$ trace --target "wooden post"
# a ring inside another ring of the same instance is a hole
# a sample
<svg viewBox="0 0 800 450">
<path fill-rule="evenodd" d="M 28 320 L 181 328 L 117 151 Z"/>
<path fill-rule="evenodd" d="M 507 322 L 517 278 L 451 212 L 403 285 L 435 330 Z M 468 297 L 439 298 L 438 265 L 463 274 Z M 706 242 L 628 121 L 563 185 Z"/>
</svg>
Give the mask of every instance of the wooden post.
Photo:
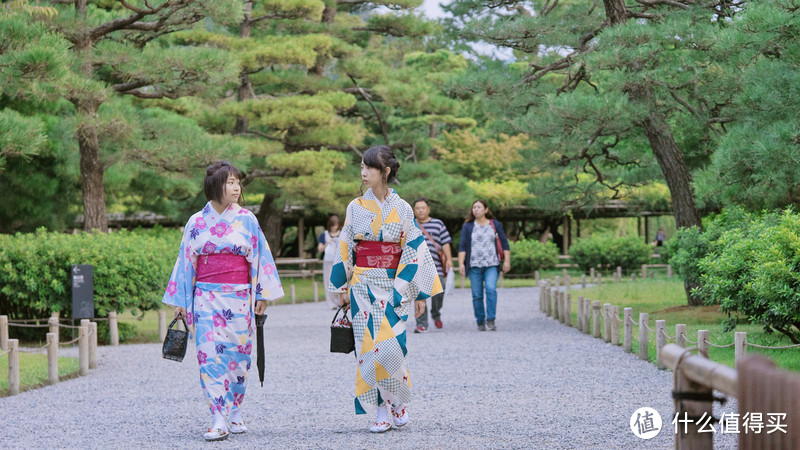
<svg viewBox="0 0 800 450">
<path fill-rule="evenodd" d="M 561 284 L 561 277 L 557 275 L 554 278 L 554 287 L 556 288 L 560 288 Z"/>
<path fill-rule="evenodd" d="M 623 324 L 624 333 L 623 344 L 623 348 L 625 352 L 630 353 L 632 350 L 632 332 L 633 328 L 632 317 L 632 307 L 625 307 L 623 310 L 624 317 L 623 318 L 624 323 Z"/>
<path fill-rule="evenodd" d="M 578 296 L 577 305 L 577 328 L 581 331 L 583 330 L 584 310 L 583 308 L 584 298 L 583 296 Z"/>
<path fill-rule="evenodd" d="M 59 327 L 59 317 L 54 316 L 50 316 L 52 317 L 48 318 L 49 332 L 55 335 L 56 343 L 57 346 L 58 344 L 60 332 Z"/>
<path fill-rule="evenodd" d="M 582 288 L 586 288 L 586 276 L 587 275 L 583 274 L 581 276 L 581 286 Z"/>
<path fill-rule="evenodd" d="M 564 291 L 560 291 L 560 306 L 561 306 L 560 310 L 559 321 L 563 324 L 567 324 L 567 308 L 566 310 L 567 302 L 567 296 L 568 294 Z"/>
<path fill-rule="evenodd" d="M 636 275 L 635 273 L 631 273 L 630 275 L 631 281 L 635 281 Z"/>
<path fill-rule="evenodd" d="M 0 351 L 8 350 L 9 333 L 8 326 L 8 315 L 0 315 Z"/>
<path fill-rule="evenodd" d="M 534 278 L 536 285 L 538 285 L 540 280 L 540 274 L 538 270 L 535 270 L 534 273 Z"/>
<path fill-rule="evenodd" d="M 675 332 L 676 334 L 676 344 L 686 349 L 687 340 L 686 342 L 686 324 L 676 324 Z"/>
<path fill-rule="evenodd" d="M 568 276 L 567 269 L 562 269 L 562 277 L 563 279 L 567 279 Z"/>
<path fill-rule="evenodd" d="M 603 283 L 602 278 L 602 272 L 598 272 L 597 275 L 597 284 L 600 285 Z"/>
<path fill-rule="evenodd" d="M 617 266 L 616 268 L 617 280 L 615 281 L 621 281 L 622 275 L 622 270 L 621 266 Z"/>
<path fill-rule="evenodd" d="M 291 303 L 294 304 L 296 303 L 296 291 L 295 286 L 296 285 L 292 284 L 290 286 L 290 291 Z"/>
<path fill-rule="evenodd" d="M 643 264 L 641 267 L 641 277 L 642 279 L 646 279 L 647 277 L 647 266 Z"/>
<path fill-rule="evenodd" d="M 619 305 L 611 305 L 609 312 L 611 316 L 611 343 L 616 346 L 620 345 L 619 328 Z"/>
<path fill-rule="evenodd" d="M 47 384 L 51 385 L 55 384 L 59 381 L 58 368 L 58 335 L 54 333 L 47 333 L 46 337 L 47 341 L 47 350 L 48 372 L 48 380 Z"/>
<path fill-rule="evenodd" d="M 89 369 L 97 369 L 97 351 L 98 341 L 97 322 L 92 321 L 89 325 L 90 332 L 89 347 Z"/>
<path fill-rule="evenodd" d="M 167 333 L 167 329 L 166 314 L 164 310 L 158 310 L 158 322 L 159 338 L 159 342 L 164 342 Z"/>
<path fill-rule="evenodd" d="M 571 295 L 570 293 L 566 293 L 564 294 L 565 298 L 565 313 L 564 322 L 566 326 L 571 326 L 571 312 L 572 306 L 571 299 Z"/>
<path fill-rule="evenodd" d="M 89 331 L 88 327 L 82 324 L 79 328 L 79 372 L 81 376 L 87 375 L 89 371 Z"/>
<path fill-rule="evenodd" d="M 666 320 L 656 320 L 656 341 L 657 343 L 656 364 L 659 369 L 663 369 L 666 367 L 661 360 L 661 356 L 662 350 L 667 340 L 665 332 L 666 328 Z"/>
<path fill-rule="evenodd" d="M 571 288 L 571 277 L 568 275 L 567 275 L 564 277 L 566 290 L 569 291 Z"/>
<path fill-rule="evenodd" d="M 318 302 L 320 301 L 319 288 L 319 284 L 316 280 L 313 282 L 314 298 L 314 302 Z"/>
<path fill-rule="evenodd" d="M 710 360 L 709 353 L 709 346 L 707 342 L 709 337 L 709 330 L 698 330 L 698 339 L 697 343 L 698 355 L 702 356 Z"/>
<path fill-rule="evenodd" d="M 648 323 L 649 319 L 649 313 L 640 313 L 639 324 L 639 350 L 638 355 L 641 360 L 647 360 L 648 340 L 648 331 L 646 327 Z"/>
<path fill-rule="evenodd" d="M 735 364 L 740 361 L 742 357 L 746 356 L 747 352 L 747 347 L 746 332 L 735 332 Z"/>
<path fill-rule="evenodd" d="M 698 432 L 703 424 L 698 418 L 703 416 L 710 417 L 713 413 L 711 398 L 713 393 L 711 388 L 691 380 L 684 374 L 684 368 L 680 367 L 674 373 L 674 382 L 673 391 L 700 397 L 706 397 L 710 400 L 682 400 L 677 398 L 673 400 L 675 412 L 678 420 L 677 433 L 675 433 L 675 449 L 713 449 L 714 432 Z M 688 355 L 685 360 L 696 358 L 692 355 Z M 663 424 L 667 429 L 670 425 Z"/>
<path fill-rule="evenodd" d="M 590 282 L 593 283 L 595 282 L 595 269 L 596 268 L 592 267 L 590 269 Z"/>
<path fill-rule="evenodd" d="M 667 267 L 667 276 L 668 278 L 672 278 L 673 274 L 672 270 L 671 265 L 668 264 Z"/>
<path fill-rule="evenodd" d="M 119 337 L 117 315 L 117 311 L 110 311 L 108 316 L 109 332 L 110 346 L 119 346 Z"/>
<path fill-rule="evenodd" d="M 590 333 L 590 324 L 591 320 L 590 316 L 592 309 L 592 303 L 590 299 L 586 298 L 584 301 L 584 327 L 583 331 L 586 335 Z"/>
<path fill-rule="evenodd" d="M 10 352 L 8 355 L 8 391 L 9 395 L 17 395 L 20 390 L 19 361 L 19 343 L 18 339 L 9 339 L 7 343 L 8 349 Z"/>
<path fill-rule="evenodd" d="M 604 334 L 603 339 L 606 343 L 611 341 L 611 328 L 610 311 L 611 303 L 604 303 L 602 313 L 603 311 Z"/>
<path fill-rule="evenodd" d="M 600 301 L 596 300 L 592 302 L 593 324 L 593 337 L 597 338 L 601 337 L 600 311 L 601 307 Z"/>
</svg>

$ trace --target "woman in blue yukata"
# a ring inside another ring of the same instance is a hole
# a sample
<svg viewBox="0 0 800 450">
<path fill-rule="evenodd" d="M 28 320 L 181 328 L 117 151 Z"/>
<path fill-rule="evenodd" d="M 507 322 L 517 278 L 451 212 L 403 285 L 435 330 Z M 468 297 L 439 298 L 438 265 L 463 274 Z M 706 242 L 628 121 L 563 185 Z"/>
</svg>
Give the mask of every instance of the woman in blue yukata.
<svg viewBox="0 0 800 450">
<path fill-rule="evenodd" d="M 209 441 L 228 439 L 229 433 L 243 433 L 248 431 L 241 413 L 251 361 L 252 339 L 255 325 L 254 314 L 263 314 L 268 302 L 281 298 L 284 294 L 268 244 L 255 216 L 237 204 L 242 192 L 240 171 L 226 160 L 208 166 L 204 183 L 204 191 L 208 202 L 202 210 L 191 217 L 186 225 L 179 254 L 162 301 L 175 307 L 175 316 L 182 315 L 195 335 L 197 355 L 200 370 L 201 386 L 207 398 L 212 417 L 212 424 L 203 437 Z"/>
<path fill-rule="evenodd" d="M 406 326 L 410 302 L 417 301 L 424 303 L 426 299 L 442 291 L 440 280 L 423 235 L 414 220 L 413 208 L 392 189 L 387 186 L 395 180 L 399 164 L 392 150 L 387 145 L 369 148 L 364 154 L 361 165 L 361 176 L 366 192 L 348 205 L 344 224 L 328 290 L 342 293 L 344 303 L 348 304 L 355 338 L 357 363 L 354 406 L 356 414 L 376 413 L 376 418 L 370 425 L 370 432 L 384 432 L 395 426 L 400 427 L 406 424 L 409 418 L 408 406 L 411 398 L 411 381 L 407 363 Z"/>
</svg>

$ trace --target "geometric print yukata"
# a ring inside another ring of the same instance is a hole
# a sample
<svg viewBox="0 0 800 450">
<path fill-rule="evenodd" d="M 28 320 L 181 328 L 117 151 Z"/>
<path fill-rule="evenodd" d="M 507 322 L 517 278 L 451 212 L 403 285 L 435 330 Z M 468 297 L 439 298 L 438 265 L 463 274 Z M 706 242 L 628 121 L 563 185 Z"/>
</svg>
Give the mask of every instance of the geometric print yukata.
<svg viewBox="0 0 800 450">
<path fill-rule="evenodd" d="M 198 363 L 200 367 L 201 386 L 206 396 L 211 413 L 228 414 L 242 406 L 246 388 L 248 371 L 251 365 L 252 338 L 255 325 L 252 299 L 273 301 L 284 296 L 283 291 L 268 244 L 254 215 L 237 204 L 231 204 L 220 216 L 209 202 L 202 210 L 191 217 L 186 225 L 179 254 L 162 301 L 170 305 L 184 307 L 187 311 L 186 320 L 195 336 Z M 197 265 L 203 263 L 200 256 L 210 254 L 231 254 L 244 256 L 249 264 L 250 283 L 235 284 L 196 282 Z"/>
<path fill-rule="evenodd" d="M 407 361 L 406 326 L 410 301 L 427 298 L 443 290 L 433 261 L 424 238 L 414 219 L 413 210 L 392 188 L 382 206 L 369 188 L 363 196 L 355 199 L 348 205 L 344 224 L 340 236 L 340 249 L 337 253 L 328 290 L 334 292 L 347 292 L 350 300 L 350 316 L 354 332 L 357 361 L 354 405 L 356 414 L 373 413 L 376 408 L 388 402 L 396 406 L 411 402 L 411 384 Z M 399 243 L 401 247 L 401 256 L 397 269 L 367 268 L 355 266 L 355 246 L 360 240 Z"/>
</svg>

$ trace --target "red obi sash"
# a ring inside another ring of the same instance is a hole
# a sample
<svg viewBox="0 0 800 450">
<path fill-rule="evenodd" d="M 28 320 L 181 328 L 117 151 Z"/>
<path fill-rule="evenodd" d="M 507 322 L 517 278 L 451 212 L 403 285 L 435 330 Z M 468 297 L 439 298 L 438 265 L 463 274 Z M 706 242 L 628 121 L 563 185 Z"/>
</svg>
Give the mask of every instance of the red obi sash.
<svg viewBox="0 0 800 450">
<path fill-rule="evenodd" d="M 197 263 L 197 282 L 203 282 L 233 284 L 245 284 L 249 283 L 249 264 L 244 256 L 231 254 L 211 254 L 209 255 L 199 255 Z"/>
<path fill-rule="evenodd" d="M 374 241 L 360 241 L 356 247 L 356 266 L 366 268 L 397 269 L 402 251 L 399 243 Z"/>
</svg>

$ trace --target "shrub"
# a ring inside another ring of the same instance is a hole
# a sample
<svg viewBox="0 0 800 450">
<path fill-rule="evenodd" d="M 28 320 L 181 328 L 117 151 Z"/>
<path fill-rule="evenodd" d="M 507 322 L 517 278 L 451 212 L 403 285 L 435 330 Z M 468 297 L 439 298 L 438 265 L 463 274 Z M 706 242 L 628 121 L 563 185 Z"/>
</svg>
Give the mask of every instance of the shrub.
<svg viewBox="0 0 800 450">
<path fill-rule="evenodd" d="M 636 236 L 617 237 L 609 235 L 598 235 L 579 239 L 570 247 L 570 255 L 582 270 L 587 271 L 593 267 L 609 268 L 613 269 L 620 265 L 626 271 L 634 270 L 648 262 L 653 248 Z"/>
<path fill-rule="evenodd" d="M 109 311 L 143 311 L 157 309 L 178 251 L 180 238 L 138 235 L 132 232 L 63 234 L 41 230 L 28 234 L 0 235 L 0 303 L 11 318 L 31 318 L 48 317 L 52 311 L 60 311 L 63 318 L 71 317 L 71 285 L 70 272 L 72 264 L 90 264 L 94 266 L 94 300 L 96 317 L 106 316 Z"/>
<path fill-rule="evenodd" d="M 770 213 L 759 216 L 750 216 L 750 220 L 741 222 L 738 227 L 723 231 L 715 241 L 709 241 L 710 251 L 698 261 L 699 277 L 702 286 L 700 292 L 708 303 L 719 303 L 723 312 L 744 314 L 753 322 L 762 324 L 766 332 L 778 331 L 789 337 L 792 342 L 800 344 L 800 253 L 800 214 L 787 210 L 782 213 Z"/>
<path fill-rule="evenodd" d="M 555 267 L 558 261 L 558 249 L 556 245 L 551 243 L 542 243 L 537 240 L 522 240 L 514 242 L 509 242 L 512 257 L 511 274 L 532 274 L 535 270 L 550 269 Z"/>
</svg>

